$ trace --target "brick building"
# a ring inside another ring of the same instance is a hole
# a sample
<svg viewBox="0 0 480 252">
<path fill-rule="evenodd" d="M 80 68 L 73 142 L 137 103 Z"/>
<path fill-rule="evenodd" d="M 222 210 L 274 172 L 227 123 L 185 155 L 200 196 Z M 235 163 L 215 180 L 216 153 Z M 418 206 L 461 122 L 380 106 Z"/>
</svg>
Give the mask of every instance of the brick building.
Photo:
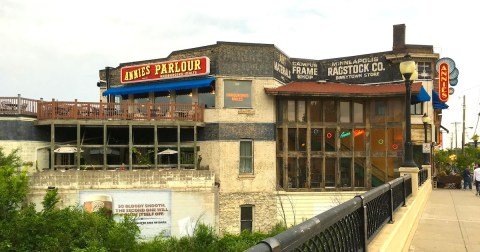
<svg viewBox="0 0 480 252">
<path fill-rule="evenodd" d="M 435 100 L 435 62 L 440 58 L 430 45 L 405 45 L 405 25 L 395 25 L 392 51 L 331 59 L 318 60 L 291 58 L 272 44 L 218 42 L 213 45 L 171 52 L 166 58 L 123 63 L 99 71 L 100 103 L 39 101 L 36 119 L 25 122 L 15 119 L 1 120 L 2 124 L 27 129 L 39 139 L 28 152 L 36 154 L 27 158 L 36 164 L 35 169 L 42 172 L 32 172 L 33 186 L 32 201 L 39 202 L 46 185 L 60 188 L 67 206 L 93 191 L 118 195 L 132 191 L 136 193 L 131 200 L 142 195 L 142 190 L 157 190 L 160 198 L 169 208 L 167 225 L 161 226 L 173 235 L 185 235 L 185 226 L 197 219 L 215 226 L 220 233 L 236 233 L 243 229 L 265 231 L 281 220 L 293 225 L 357 194 L 394 179 L 403 160 L 405 85 L 398 68 L 399 63 L 407 53 L 417 62 L 419 78 L 412 86 L 412 136 L 415 160 L 419 165 L 423 164 L 424 125 L 421 120 L 424 114 L 433 120 L 427 126 L 427 142 L 438 142 L 441 109 L 446 105 Z M 3 133 L 2 143 L 14 145 L 20 142 L 33 142 L 22 138 L 10 143 Z"/>
</svg>

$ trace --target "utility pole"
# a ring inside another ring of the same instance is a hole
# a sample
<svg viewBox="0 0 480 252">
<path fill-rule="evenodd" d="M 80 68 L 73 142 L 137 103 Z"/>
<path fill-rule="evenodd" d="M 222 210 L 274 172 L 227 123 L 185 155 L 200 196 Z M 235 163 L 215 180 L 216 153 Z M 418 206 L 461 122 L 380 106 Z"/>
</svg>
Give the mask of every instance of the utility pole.
<svg viewBox="0 0 480 252">
<path fill-rule="evenodd" d="M 454 124 L 455 129 L 454 134 L 455 132 L 455 149 L 459 148 L 458 147 L 457 134 L 457 125 L 461 123 L 462 122 L 453 122 L 450 124 Z M 453 150 L 453 145 L 452 148 Z M 453 141 L 453 138 L 452 139 Z"/>
<path fill-rule="evenodd" d="M 465 139 L 465 114 L 466 110 L 465 99 L 465 94 L 463 97 L 463 121 L 462 142 L 462 153 L 464 153 Z"/>
</svg>

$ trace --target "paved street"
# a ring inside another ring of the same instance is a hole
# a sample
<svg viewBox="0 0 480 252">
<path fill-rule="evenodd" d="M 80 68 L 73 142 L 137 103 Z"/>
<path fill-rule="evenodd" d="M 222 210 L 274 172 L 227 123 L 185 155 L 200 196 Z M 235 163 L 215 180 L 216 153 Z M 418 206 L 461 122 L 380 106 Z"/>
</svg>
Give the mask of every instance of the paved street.
<svg viewBox="0 0 480 252">
<path fill-rule="evenodd" d="M 424 211 L 422 215 L 410 246 L 409 251 L 426 251 L 439 252 L 470 251 L 468 252 L 480 251 L 480 196 L 475 196 L 475 187 L 473 184 L 473 190 L 453 189 L 433 189 Z"/>
</svg>

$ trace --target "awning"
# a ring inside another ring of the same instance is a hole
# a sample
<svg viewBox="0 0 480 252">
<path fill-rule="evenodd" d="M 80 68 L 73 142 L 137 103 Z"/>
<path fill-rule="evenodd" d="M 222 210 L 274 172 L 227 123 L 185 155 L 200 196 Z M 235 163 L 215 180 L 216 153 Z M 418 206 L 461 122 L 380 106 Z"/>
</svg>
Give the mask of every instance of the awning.
<svg viewBox="0 0 480 252">
<path fill-rule="evenodd" d="M 432 90 L 432 94 L 433 108 L 436 109 L 447 109 L 449 106 L 445 103 L 441 101 L 440 102 L 439 96 L 437 91 Z"/>
<path fill-rule="evenodd" d="M 147 85 L 140 85 L 130 86 L 115 88 L 110 88 L 103 92 L 103 96 L 112 95 L 140 94 L 152 92 L 157 92 L 175 90 L 181 90 L 197 88 L 201 88 L 210 86 L 215 79 L 216 78 L 203 78 L 205 79 L 182 81 L 162 83 L 154 83 Z"/>
<path fill-rule="evenodd" d="M 425 90 L 423 86 L 422 86 L 418 94 L 411 97 L 411 104 L 414 104 L 422 102 L 430 101 L 431 98 L 427 91 Z"/>
</svg>

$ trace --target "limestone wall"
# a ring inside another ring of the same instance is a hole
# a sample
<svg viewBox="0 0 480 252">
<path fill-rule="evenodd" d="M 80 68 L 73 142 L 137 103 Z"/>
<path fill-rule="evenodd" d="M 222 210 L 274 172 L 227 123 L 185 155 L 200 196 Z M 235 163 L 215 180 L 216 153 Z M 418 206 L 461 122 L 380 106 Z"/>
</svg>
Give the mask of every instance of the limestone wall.
<svg viewBox="0 0 480 252">
<path fill-rule="evenodd" d="M 129 201 L 135 204 L 148 202 L 165 204 L 167 210 L 163 214 L 168 214 L 169 230 L 170 234 L 174 236 L 192 235 L 194 227 L 197 223 L 204 223 L 213 227 L 217 225 L 217 196 L 218 190 L 214 185 L 215 175 L 209 171 L 185 170 L 140 170 L 136 171 L 53 171 L 37 172 L 30 175 L 30 192 L 28 196 L 29 202 L 35 203 L 37 211 L 41 210 L 41 203 L 49 187 L 58 189 L 60 200 L 58 208 L 72 207 L 81 207 L 81 199 L 84 195 L 97 194 L 115 195 L 117 199 Z"/>
<path fill-rule="evenodd" d="M 240 231 L 240 205 L 252 205 L 254 210 L 253 215 L 253 230 L 255 231 L 268 232 L 276 223 L 276 213 L 275 194 L 272 192 L 259 192 L 255 193 L 237 192 L 230 193 L 219 193 L 219 228 L 220 234 L 231 233 L 238 234 Z"/>
<path fill-rule="evenodd" d="M 240 162 L 239 154 L 240 150 L 240 145 L 239 141 L 211 141 L 199 143 L 200 149 L 199 155 L 202 155 L 202 165 L 208 164 L 209 169 L 215 173 L 217 183 L 219 183 L 220 192 L 275 192 L 276 169 L 275 146 L 275 141 L 254 141 L 254 161 L 253 174 L 240 174 L 239 170 Z"/>
</svg>

